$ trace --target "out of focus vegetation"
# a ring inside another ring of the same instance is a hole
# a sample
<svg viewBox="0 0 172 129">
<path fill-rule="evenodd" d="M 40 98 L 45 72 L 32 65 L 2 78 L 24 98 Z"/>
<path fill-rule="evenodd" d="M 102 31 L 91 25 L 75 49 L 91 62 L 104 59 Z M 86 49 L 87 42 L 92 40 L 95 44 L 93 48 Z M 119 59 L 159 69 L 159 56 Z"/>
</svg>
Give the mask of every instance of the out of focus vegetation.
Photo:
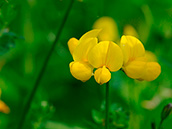
<svg viewBox="0 0 172 129">
<path fill-rule="evenodd" d="M 69 63 L 72 59 L 67 46 L 67 41 L 72 37 L 78 38 L 86 32 L 92 29 L 94 22 L 99 18 L 103 16 L 108 16 L 114 19 L 117 25 L 117 38 L 115 42 L 125 33 L 124 28 L 129 25 L 133 27 L 147 50 L 152 51 L 156 56 L 162 68 L 161 75 L 154 81 L 150 82 L 133 80 L 129 78 L 121 71 L 112 73 L 112 78 L 110 82 L 111 104 L 111 112 L 110 116 L 111 124 L 111 128 L 118 129 L 151 129 L 151 123 L 155 123 L 158 128 L 161 118 L 161 112 L 164 106 L 172 101 L 172 45 L 172 0 L 157 1 L 151 0 L 117 0 L 75 0 L 54 51 L 51 57 L 41 82 L 32 102 L 31 107 L 27 116 L 23 129 L 99 129 L 104 128 L 104 95 L 105 86 L 97 84 L 93 78 L 84 83 L 73 78 L 69 70 Z M 2 91 L 1 99 L 9 106 L 10 110 L 9 114 L 0 113 L 0 129 L 17 129 L 19 123 L 25 106 L 31 91 L 37 78 L 41 68 L 55 38 L 68 7 L 70 6 L 70 0 L 0 0 L 0 82 L 0 87 Z M 168 129 L 172 128 L 172 116 L 170 116 L 163 122 L 162 129 Z"/>
</svg>

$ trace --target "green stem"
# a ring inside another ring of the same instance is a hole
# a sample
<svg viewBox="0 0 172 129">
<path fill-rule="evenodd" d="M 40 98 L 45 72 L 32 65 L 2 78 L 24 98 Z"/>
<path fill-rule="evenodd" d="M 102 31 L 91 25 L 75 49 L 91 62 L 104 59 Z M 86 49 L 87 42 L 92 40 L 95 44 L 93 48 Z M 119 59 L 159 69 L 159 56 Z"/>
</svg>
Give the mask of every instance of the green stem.
<svg viewBox="0 0 172 129">
<path fill-rule="evenodd" d="M 33 99 L 37 90 L 41 80 L 43 76 L 46 69 L 47 65 L 54 50 L 57 42 L 58 41 L 62 31 L 67 19 L 71 9 L 74 2 L 74 0 L 71 0 L 71 1 L 67 10 L 65 14 L 64 19 L 63 19 L 60 27 L 58 31 L 55 39 L 49 52 L 46 58 L 39 74 L 34 85 L 30 95 L 25 106 L 24 111 L 21 117 L 21 119 L 19 123 L 19 125 L 17 129 L 22 129 L 23 126 L 29 110 Z"/>
<path fill-rule="evenodd" d="M 154 129 L 156 129 L 156 126 L 154 122 L 151 123 L 151 128 Z"/>
<path fill-rule="evenodd" d="M 158 129 L 161 129 L 162 127 L 163 120 L 161 118 L 160 124 Z"/>
<path fill-rule="evenodd" d="M 106 112 L 105 125 L 105 129 L 109 129 L 109 82 L 107 82 L 106 85 L 106 101 L 105 99 L 106 103 Z"/>
</svg>

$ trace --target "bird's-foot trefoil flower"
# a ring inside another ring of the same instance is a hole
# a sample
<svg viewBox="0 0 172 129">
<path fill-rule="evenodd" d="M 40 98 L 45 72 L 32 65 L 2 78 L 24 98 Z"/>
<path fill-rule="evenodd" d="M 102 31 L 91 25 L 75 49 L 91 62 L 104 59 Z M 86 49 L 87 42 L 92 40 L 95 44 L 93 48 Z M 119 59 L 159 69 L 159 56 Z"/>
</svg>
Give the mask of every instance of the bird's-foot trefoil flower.
<svg viewBox="0 0 172 129">
<path fill-rule="evenodd" d="M 10 111 L 9 107 L 1 100 L 0 101 L 0 112 L 2 112 L 8 114 Z M 0 98 L 1 96 L 1 88 L 0 90 Z"/>
<path fill-rule="evenodd" d="M 75 38 L 71 38 L 68 42 L 68 45 L 70 52 L 72 55 L 74 61 L 69 64 L 71 74 L 77 79 L 82 81 L 84 82 L 90 79 L 93 74 L 93 68 L 88 61 L 88 54 L 91 49 L 98 43 L 98 41 L 97 37 L 101 29 L 94 29 L 84 34 L 79 40 Z"/>
<path fill-rule="evenodd" d="M 148 60 L 146 56 L 144 47 L 140 40 L 132 36 L 127 36 L 123 35 L 121 38 L 120 42 L 120 46 L 122 50 L 124 58 L 123 68 L 122 66 L 122 68 L 127 75 L 128 76 L 131 78 L 141 80 L 151 81 L 154 80 L 160 75 L 161 71 L 161 66 L 156 62 L 152 62 Z"/>
<path fill-rule="evenodd" d="M 94 74 L 94 77 L 97 83 L 102 84 L 106 83 L 111 79 L 111 75 L 110 71 L 113 72 L 117 71 L 122 67 L 123 61 L 123 55 L 121 50 L 119 46 L 113 42 L 111 41 L 101 41 L 91 49 L 88 55 L 88 60 L 91 65 L 95 68 L 97 68 L 97 69 Z"/>
</svg>

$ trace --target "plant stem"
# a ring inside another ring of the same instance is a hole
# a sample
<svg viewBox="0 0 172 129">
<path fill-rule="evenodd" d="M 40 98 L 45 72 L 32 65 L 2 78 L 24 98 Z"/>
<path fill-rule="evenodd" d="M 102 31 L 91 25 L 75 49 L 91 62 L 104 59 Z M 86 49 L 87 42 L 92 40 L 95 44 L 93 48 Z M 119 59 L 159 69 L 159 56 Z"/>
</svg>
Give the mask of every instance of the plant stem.
<svg viewBox="0 0 172 129">
<path fill-rule="evenodd" d="M 159 126 L 159 128 L 157 129 L 161 129 L 162 127 L 163 120 L 161 119 Z"/>
<path fill-rule="evenodd" d="M 105 99 L 106 103 L 106 112 L 105 125 L 105 129 L 109 129 L 109 82 L 107 82 L 106 85 L 106 101 Z"/>
<path fill-rule="evenodd" d="M 153 129 L 157 129 L 156 128 L 155 122 L 152 122 L 151 124 L 151 128 Z"/>
<path fill-rule="evenodd" d="M 30 95 L 25 106 L 23 114 L 22 113 L 21 119 L 19 123 L 19 125 L 17 129 L 22 129 L 23 126 L 29 110 L 33 99 L 40 83 L 46 69 L 47 65 L 54 50 L 57 42 L 58 41 L 62 31 L 67 19 L 71 9 L 74 2 L 74 0 L 71 0 L 71 1 L 67 10 L 63 19 L 61 23 L 61 25 L 58 31 L 55 39 L 49 52 L 45 60 L 38 76 L 32 90 Z"/>
</svg>

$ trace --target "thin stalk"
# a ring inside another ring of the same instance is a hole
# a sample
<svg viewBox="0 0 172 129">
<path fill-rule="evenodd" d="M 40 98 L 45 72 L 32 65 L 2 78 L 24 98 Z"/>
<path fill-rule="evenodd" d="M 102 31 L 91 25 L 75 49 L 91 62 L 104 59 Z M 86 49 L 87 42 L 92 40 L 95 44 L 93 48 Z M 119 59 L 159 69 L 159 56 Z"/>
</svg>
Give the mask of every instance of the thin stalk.
<svg viewBox="0 0 172 129">
<path fill-rule="evenodd" d="M 29 110 L 33 99 L 40 83 L 43 76 L 45 72 L 47 65 L 54 50 L 57 42 L 58 41 L 64 26 L 66 22 L 71 9 L 74 2 L 74 0 L 71 0 L 71 1 L 67 10 L 63 19 L 61 23 L 61 25 L 58 31 L 55 39 L 49 52 L 45 60 L 38 76 L 32 90 L 30 95 L 25 106 L 24 111 L 21 117 L 21 119 L 19 123 L 19 125 L 17 129 L 22 129 L 23 126 Z"/>
<path fill-rule="evenodd" d="M 158 129 L 161 129 L 162 127 L 163 120 L 161 118 L 160 124 Z"/>
<path fill-rule="evenodd" d="M 155 122 L 152 122 L 151 124 L 151 128 L 153 129 L 157 129 L 156 128 Z"/>
<path fill-rule="evenodd" d="M 109 129 L 109 82 L 107 82 L 106 85 L 106 101 L 105 99 L 106 103 L 105 102 L 106 105 L 106 111 L 105 124 L 105 129 Z"/>
</svg>

